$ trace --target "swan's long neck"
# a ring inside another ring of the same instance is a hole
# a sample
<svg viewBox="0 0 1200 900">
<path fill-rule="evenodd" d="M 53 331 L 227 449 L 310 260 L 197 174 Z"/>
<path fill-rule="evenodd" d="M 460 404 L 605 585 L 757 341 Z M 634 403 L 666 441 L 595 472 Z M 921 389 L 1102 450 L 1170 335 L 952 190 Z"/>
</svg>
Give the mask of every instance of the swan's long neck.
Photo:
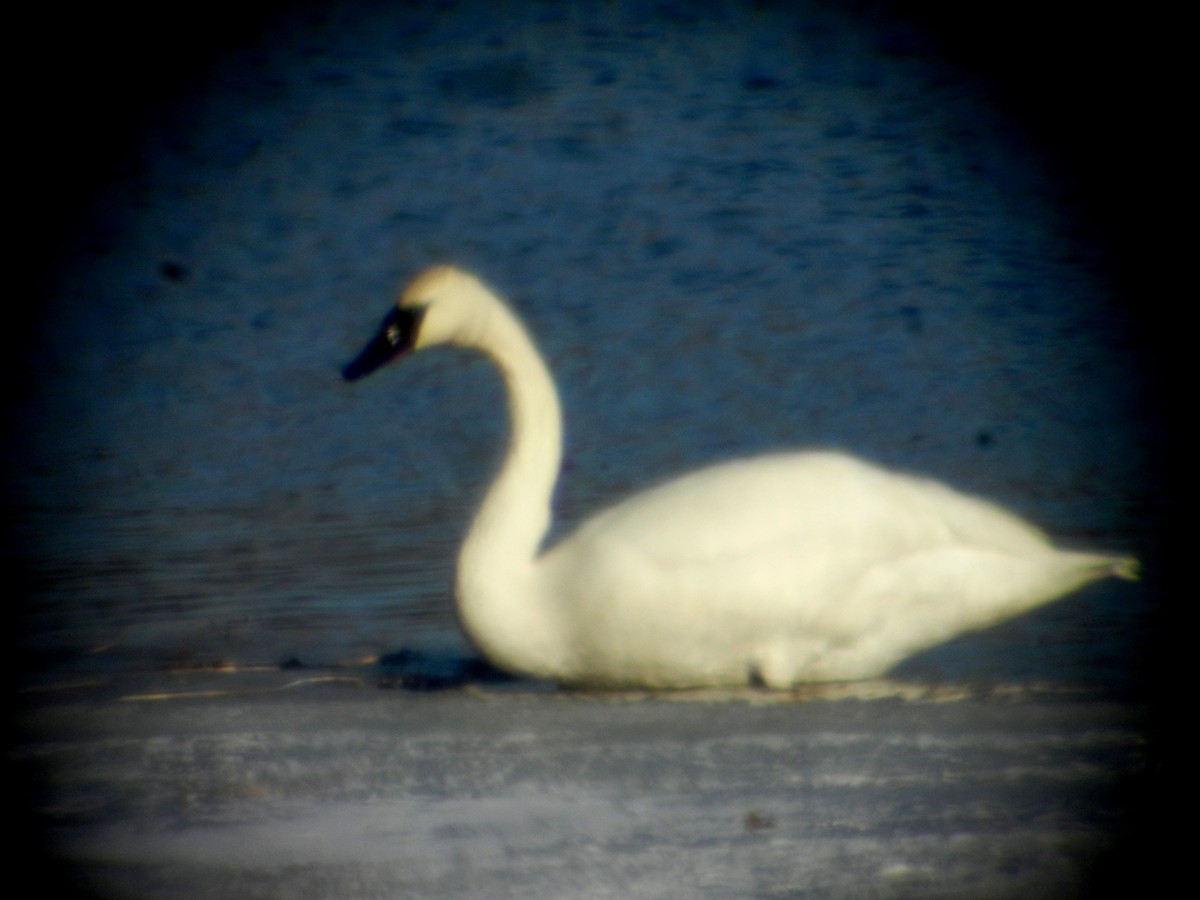
<svg viewBox="0 0 1200 900">
<path fill-rule="evenodd" d="M 497 301 L 487 311 L 486 321 L 469 343 L 490 357 L 499 369 L 505 385 L 511 419 L 509 448 L 499 473 L 489 489 L 460 552 L 457 580 L 459 614 L 471 639 L 496 663 L 535 674 L 552 674 L 552 666 L 543 658 L 555 644 L 553 615 L 540 602 L 544 597 L 537 589 L 535 573 L 537 556 L 551 522 L 551 499 L 560 465 L 562 426 L 558 396 L 549 372 L 524 328 L 507 307 Z"/>
</svg>

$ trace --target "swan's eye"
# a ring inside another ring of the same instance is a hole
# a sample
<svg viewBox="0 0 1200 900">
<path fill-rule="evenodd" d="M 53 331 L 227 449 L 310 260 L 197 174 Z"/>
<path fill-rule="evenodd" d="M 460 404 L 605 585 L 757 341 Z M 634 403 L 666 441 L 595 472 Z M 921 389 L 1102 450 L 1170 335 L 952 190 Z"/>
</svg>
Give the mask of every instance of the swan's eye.
<svg viewBox="0 0 1200 900">
<path fill-rule="evenodd" d="M 416 331 L 420 318 L 420 311 L 411 309 L 393 309 L 384 320 L 375 336 L 354 361 L 343 368 L 343 378 L 352 381 L 361 378 L 383 365 L 413 349 Z"/>
</svg>

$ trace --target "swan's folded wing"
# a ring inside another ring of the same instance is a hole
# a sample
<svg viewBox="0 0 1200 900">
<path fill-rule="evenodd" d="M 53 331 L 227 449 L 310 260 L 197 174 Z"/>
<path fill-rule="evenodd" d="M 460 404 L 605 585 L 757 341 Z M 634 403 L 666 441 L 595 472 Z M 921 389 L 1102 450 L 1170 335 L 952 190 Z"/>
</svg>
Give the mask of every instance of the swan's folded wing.
<svg viewBox="0 0 1200 900">
<path fill-rule="evenodd" d="M 547 554 L 541 563 L 549 592 L 561 602 L 580 664 L 594 676 L 618 680 L 630 671 L 646 684 L 722 683 L 750 677 L 778 687 L 795 681 L 869 677 L 880 674 L 905 656 L 964 631 L 987 626 L 1114 570 L 1112 557 L 1056 551 L 1041 532 L 1001 508 L 933 482 L 895 474 L 839 454 L 818 453 L 764 457 L 706 469 L 651 490 L 596 516 Z"/>
</svg>

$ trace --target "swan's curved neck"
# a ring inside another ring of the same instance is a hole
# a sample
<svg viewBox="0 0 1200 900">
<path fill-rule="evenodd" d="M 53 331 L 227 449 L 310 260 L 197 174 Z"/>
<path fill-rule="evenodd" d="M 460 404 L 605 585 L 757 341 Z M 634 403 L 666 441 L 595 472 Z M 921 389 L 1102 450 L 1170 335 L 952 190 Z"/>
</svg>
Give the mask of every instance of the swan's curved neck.
<svg viewBox="0 0 1200 900">
<path fill-rule="evenodd" d="M 460 553 L 457 578 L 459 615 L 472 639 L 493 661 L 527 671 L 540 667 L 523 658 L 532 645 L 554 645 L 546 629 L 554 628 L 548 610 L 540 608 L 534 581 L 535 562 L 551 521 L 551 499 L 560 465 L 562 428 L 558 397 L 551 376 L 526 331 L 507 307 L 497 300 L 488 310 L 484 326 L 472 336 L 469 345 L 485 353 L 497 365 L 505 384 L 511 420 L 508 453 L 471 527 Z"/>
</svg>

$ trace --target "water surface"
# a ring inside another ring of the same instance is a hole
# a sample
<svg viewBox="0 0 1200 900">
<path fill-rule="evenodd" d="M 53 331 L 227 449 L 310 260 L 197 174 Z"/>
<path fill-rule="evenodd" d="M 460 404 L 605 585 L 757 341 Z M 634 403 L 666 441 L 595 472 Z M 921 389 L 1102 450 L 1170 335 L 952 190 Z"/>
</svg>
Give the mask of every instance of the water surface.
<svg viewBox="0 0 1200 900">
<path fill-rule="evenodd" d="M 540 342 L 562 390 L 568 442 L 558 528 L 661 478 L 715 460 L 782 447 L 833 446 L 979 492 L 1035 520 L 1066 544 L 1145 554 L 1153 524 L 1156 433 L 1134 325 L 1052 157 L 1012 111 L 990 104 L 989 82 L 938 53 L 938 42 L 903 20 L 858 21 L 819 5 L 755 11 L 735 5 L 687 17 L 633 3 L 529 8 L 500 19 L 475 8 L 350 6 L 339 16 L 280 15 L 256 38 L 229 47 L 130 137 L 125 169 L 105 184 L 55 265 L 45 308 L 27 349 L 43 374 L 23 403 L 11 482 L 18 504 L 16 552 L 33 579 L 23 640 L 42 662 L 87 668 L 199 663 L 343 662 L 428 643 L 464 651 L 448 601 L 455 549 L 502 449 L 506 423 L 497 379 L 482 360 L 450 352 L 414 359 L 363 384 L 341 384 L 337 370 L 369 335 L 402 281 L 430 263 L 449 260 L 473 268 L 511 298 Z M 1002 677 L 1095 677 L 1139 630 L 1144 597 L 1122 585 L 1099 588 L 1027 624 L 938 658 L 966 678 L 975 666 Z"/>
</svg>

